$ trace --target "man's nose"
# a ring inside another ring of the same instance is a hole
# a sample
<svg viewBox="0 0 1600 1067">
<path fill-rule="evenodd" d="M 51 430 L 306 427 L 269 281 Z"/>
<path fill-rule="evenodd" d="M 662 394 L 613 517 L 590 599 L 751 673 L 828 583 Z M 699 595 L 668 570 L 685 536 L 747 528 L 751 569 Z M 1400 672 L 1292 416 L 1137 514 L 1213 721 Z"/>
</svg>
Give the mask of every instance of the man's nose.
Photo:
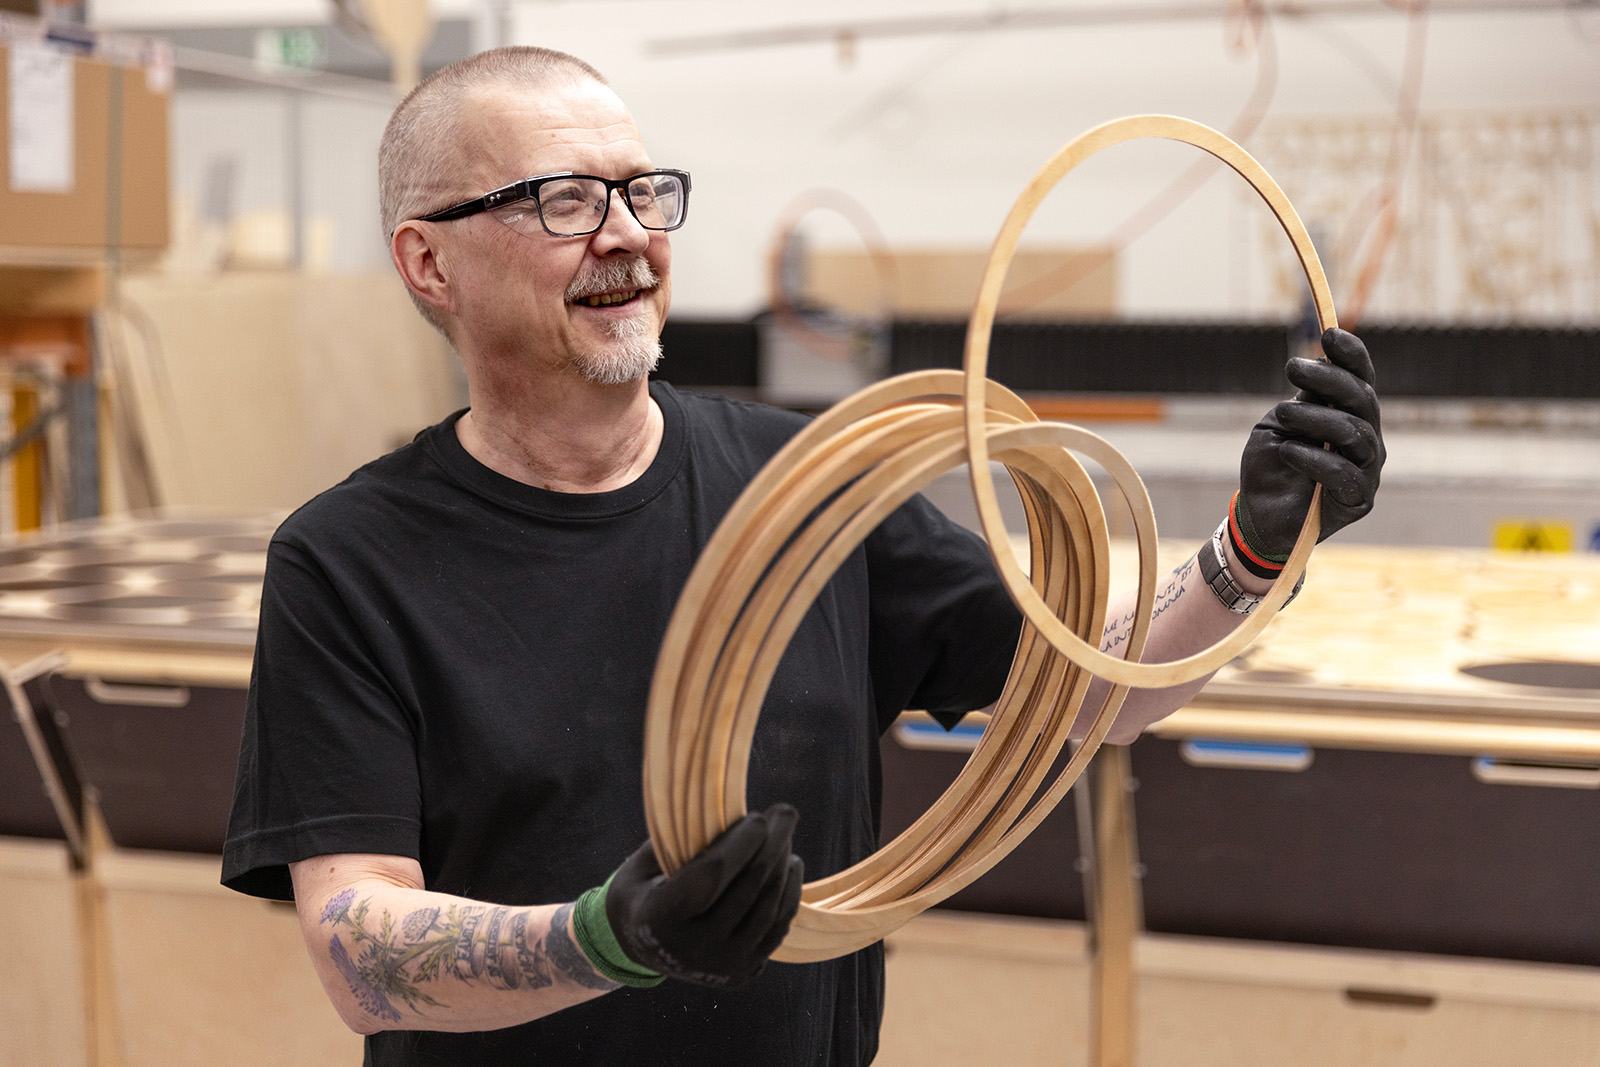
<svg viewBox="0 0 1600 1067">
<path fill-rule="evenodd" d="M 594 236 L 597 255 L 620 249 L 636 253 L 643 252 L 650 242 L 649 232 L 638 222 L 628 205 L 624 189 L 615 189 L 611 191 L 612 198 L 620 198 L 620 203 L 612 203 L 608 208 L 606 221 Z"/>
</svg>

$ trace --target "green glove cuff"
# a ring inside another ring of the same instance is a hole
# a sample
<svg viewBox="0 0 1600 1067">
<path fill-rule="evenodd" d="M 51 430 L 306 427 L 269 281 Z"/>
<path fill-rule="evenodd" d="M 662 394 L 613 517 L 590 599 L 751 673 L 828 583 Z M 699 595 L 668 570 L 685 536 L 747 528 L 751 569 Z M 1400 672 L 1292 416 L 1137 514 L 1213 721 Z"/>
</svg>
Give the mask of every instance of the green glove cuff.
<svg viewBox="0 0 1600 1067">
<path fill-rule="evenodd" d="M 577 900 L 572 913 L 573 935 L 579 946 L 596 970 L 608 979 L 630 987 L 645 988 L 660 984 L 664 979 L 664 975 L 640 966 L 626 956 L 606 916 L 605 897 L 611 883 L 610 877 L 603 885 L 587 890 Z"/>
</svg>

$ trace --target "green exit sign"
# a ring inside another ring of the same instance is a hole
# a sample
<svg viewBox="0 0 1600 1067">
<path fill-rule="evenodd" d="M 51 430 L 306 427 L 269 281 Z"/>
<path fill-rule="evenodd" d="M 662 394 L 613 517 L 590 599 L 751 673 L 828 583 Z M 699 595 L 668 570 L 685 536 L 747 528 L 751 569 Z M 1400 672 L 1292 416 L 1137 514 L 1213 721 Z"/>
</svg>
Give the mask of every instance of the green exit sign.
<svg viewBox="0 0 1600 1067">
<path fill-rule="evenodd" d="M 319 69 L 325 64 L 327 52 L 325 36 L 322 30 L 314 28 L 289 28 L 285 29 L 264 29 L 257 32 L 254 42 L 254 59 L 264 67 L 290 67 L 306 69 Z"/>
</svg>

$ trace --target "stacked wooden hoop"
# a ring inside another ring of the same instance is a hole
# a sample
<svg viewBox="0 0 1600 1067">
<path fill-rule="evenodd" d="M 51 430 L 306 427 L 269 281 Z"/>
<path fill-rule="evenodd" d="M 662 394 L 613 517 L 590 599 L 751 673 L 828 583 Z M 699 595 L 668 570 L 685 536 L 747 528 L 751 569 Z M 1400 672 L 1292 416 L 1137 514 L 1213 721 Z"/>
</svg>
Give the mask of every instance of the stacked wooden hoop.
<svg viewBox="0 0 1600 1067">
<path fill-rule="evenodd" d="M 1090 156 L 1124 140 L 1154 137 L 1183 141 L 1212 153 L 1250 182 L 1279 219 L 1307 272 L 1322 329 L 1337 324 L 1327 283 L 1306 230 L 1276 182 L 1240 147 L 1207 126 L 1168 116 L 1133 116 L 1097 126 L 1068 144 L 1036 175 L 1012 209 L 993 247 L 969 331 L 964 372 L 928 371 L 889 379 L 848 398 L 807 427 L 770 461 L 733 505 L 705 549 L 680 598 L 658 657 L 647 716 L 644 777 L 646 812 L 652 841 L 664 869 L 674 871 L 743 814 L 751 741 L 772 674 L 805 612 L 839 565 L 892 510 L 949 468 L 968 463 L 979 514 L 997 569 L 1027 619 L 1006 688 L 969 763 L 936 804 L 905 832 L 856 866 L 807 885 L 789 936 L 773 958 L 794 963 L 827 959 L 865 947 L 973 881 L 1004 857 L 1066 795 L 1110 729 L 1129 687 L 1168 687 L 1209 674 L 1245 649 L 1287 599 L 1317 540 L 1320 490 L 1315 494 L 1291 558 L 1261 607 L 1228 637 L 1200 653 L 1169 663 L 1141 664 L 1156 589 L 1155 524 L 1147 492 L 1128 462 L 1105 441 L 1079 427 L 1039 421 L 1021 399 L 984 376 L 995 307 L 1020 235 L 1039 204 L 1069 170 Z M 1126 661 L 1098 651 L 1109 596 L 1107 519 L 1098 494 L 1075 452 L 1089 456 L 1110 475 L 1132 507 L 1140 560 L 1137 608 Z M 1026 571 L 1011 552 L 989 466 L 991 457 L 1006 466 L 1024 501 L 1031 559 Z M 1094 674 L 1113 685 L 1082 742 L 1053 780 L 1049 779 Z"/>
</svg>

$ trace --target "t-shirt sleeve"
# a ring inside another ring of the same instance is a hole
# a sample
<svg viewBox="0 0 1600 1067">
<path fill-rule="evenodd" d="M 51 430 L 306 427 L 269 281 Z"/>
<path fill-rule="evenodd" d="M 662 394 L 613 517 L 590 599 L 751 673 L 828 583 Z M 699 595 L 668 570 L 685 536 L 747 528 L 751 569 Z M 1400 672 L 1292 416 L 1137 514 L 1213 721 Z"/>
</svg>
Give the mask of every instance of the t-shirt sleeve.
<svg viewBox="0 0 1600 1067">
<path fill-rule="evenodd" d="M 325 571 L 301 548 L 275 540 L 269 550 L 254 665 L 241 746 L 233 809 L 223 855 L 222 883 L 241 892 L 276 899 L 293 899 L 287 864 L 314 856 L 337 853 L 377 853 L 419 858 L 421 805 L 413 719 L 386 678 L 352 614 Z"/>
<path fill-rule="evenodd" d="M 1013 659 L 1021 629 L 1021 614 L 1007 594 L 981 538 L 950 520 L 919 495 L 898 508 L 866 541 L 871 603 L 870 646 L 875 703 L 880 731 L 888 729 L 899 712 L 907 708 L 926 710 L 949 728 L 965 713 L 998 700 Z"/>
</svg>

